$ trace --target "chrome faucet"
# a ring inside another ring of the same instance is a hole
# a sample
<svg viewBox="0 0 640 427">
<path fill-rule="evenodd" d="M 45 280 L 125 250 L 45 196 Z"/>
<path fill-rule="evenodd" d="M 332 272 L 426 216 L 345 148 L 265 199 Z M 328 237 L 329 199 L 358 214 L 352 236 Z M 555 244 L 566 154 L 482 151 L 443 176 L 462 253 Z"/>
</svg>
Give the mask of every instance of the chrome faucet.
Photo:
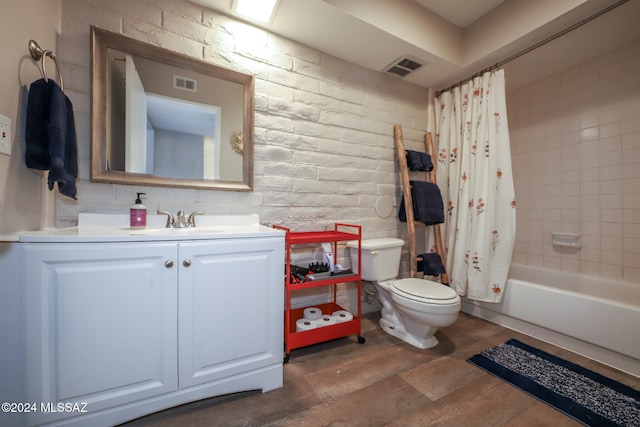
<svg viewBox="0 0 640 427">
<path fill-rule="evenodd" d="M 167 215 L 167 221 L 165 227 L 168 228 L 189 228 L 196 227 L 195 219 L 195 215 L 200 215 L 205 213 L 202 211 L 197 211 L 193 212 L 186 218 L 184 211 L 180 210 L 177 213 L 175 218 L 170 212 L 162 210 L 158 210 L 156 214 L 162 214 Z"/>
<path fill-rule="evenodd" d="M 203 215 L 204 213 L 204 211 L 196 211 L 194 212 L 193 212 L 189 215 L 187 223 L 189 227 L 196 227 L 195 219 L 195 215 Z"/>
<path fill-rule="evenodd" d="M 167 221 L 165 227 L 166 228 L 173 228 L 175 221 L 173 214 L 170 213 L 170 212 L 162 210 L 157 210 L 157 214 L 160 215 L 162 214 L 167 215 Z"/>
<path fill-rule="evenodd" d="M 186 228 L 190 226 L 187 222 L 184 211 L 180 210 L 177 213 L 174 224 L 174 228 Z"/>
</svg>

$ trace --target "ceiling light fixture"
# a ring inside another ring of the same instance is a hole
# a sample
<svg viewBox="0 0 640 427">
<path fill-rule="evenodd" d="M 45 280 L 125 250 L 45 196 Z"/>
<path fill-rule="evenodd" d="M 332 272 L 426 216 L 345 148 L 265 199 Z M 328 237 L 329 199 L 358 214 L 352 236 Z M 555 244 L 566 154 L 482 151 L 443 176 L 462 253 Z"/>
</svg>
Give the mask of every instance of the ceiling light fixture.
<svg viewBox="0 0 640 427">
<path fill-rule="evenodd" d="M 269 23 L 272 17 L 274 11 L 279 0 L 234 0 L 233 9 L 237 14 L 249 19 L 252 20 L 264 23 Z"/>
</svg>

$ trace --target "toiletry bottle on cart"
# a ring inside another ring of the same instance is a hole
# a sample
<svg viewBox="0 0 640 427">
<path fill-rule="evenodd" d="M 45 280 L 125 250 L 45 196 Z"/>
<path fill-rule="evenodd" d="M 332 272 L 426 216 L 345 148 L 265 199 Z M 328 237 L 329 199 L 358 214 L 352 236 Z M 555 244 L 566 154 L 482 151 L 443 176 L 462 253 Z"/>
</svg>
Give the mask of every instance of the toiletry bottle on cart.
<svg viewBox="0 0 640 427">
<path fill-rule="evenodd" d="M 131 229 L 142 229 L 146 227 L 146 213 L 147 215 L 146 207 L 142 204 L 141 195 L 147 195 L 144 193 L 137 193 L 137 197 L 134 204 L 130 210 L 130 225 Z"/>
</svg>

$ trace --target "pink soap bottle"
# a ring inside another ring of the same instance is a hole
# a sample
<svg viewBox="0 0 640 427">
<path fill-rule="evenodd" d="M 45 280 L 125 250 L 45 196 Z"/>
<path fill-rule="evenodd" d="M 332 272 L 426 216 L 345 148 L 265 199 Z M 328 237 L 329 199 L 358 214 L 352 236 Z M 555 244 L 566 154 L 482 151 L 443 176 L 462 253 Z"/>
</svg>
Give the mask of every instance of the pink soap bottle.
<svg viewBox="0 0 640 427">
<path fill-rule="evenodd" d="M 142 204 L 141 195 L 146 195 L 146 193 L 137 193 L 137 197 L 134 204 L 130 210 L 130 229 L 142 229 L 146 227 L 146 207 Z"/>
</svg>

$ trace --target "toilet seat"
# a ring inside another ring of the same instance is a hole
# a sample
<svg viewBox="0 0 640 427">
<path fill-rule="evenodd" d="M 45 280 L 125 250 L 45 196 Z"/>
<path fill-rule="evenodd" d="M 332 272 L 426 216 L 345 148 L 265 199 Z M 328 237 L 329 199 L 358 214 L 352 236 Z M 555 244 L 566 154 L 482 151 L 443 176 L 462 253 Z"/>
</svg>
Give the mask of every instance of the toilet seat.
<svg viewBox="0 0 640 427">
<path fill-rule="evenodd" d="M 447 286 L 436 282 L 422 279 L 410 278 L 406 279 L 396 280 L 391 283 L 392 290 L 395 294 L 414 301 L 428 304 L 439 305 L 444 305 L 455 304 L 459 302 L 459 296 L 454 290 Z"/>
</svg>

